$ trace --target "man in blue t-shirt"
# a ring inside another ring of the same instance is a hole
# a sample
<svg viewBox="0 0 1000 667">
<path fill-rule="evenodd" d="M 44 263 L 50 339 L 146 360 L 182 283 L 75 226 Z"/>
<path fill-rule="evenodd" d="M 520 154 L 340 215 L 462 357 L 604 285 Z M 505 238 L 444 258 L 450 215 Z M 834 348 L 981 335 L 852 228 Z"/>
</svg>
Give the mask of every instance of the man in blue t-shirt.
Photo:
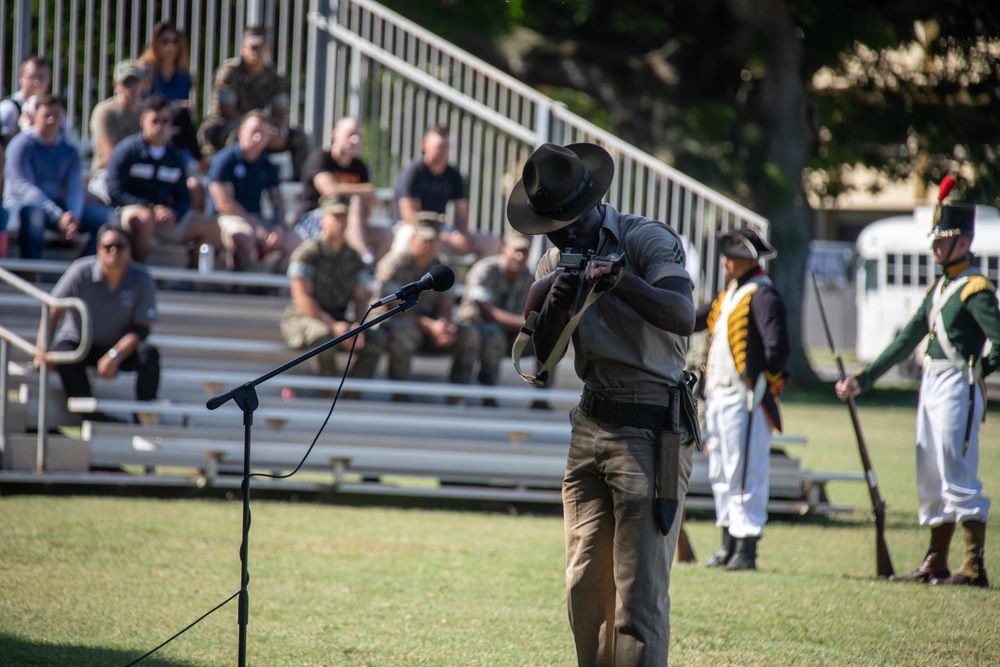
<svg viewBox="0 0 1000 667">
<path fill-rule="evenodd" d="M 244 115 L 238 131 L 237 142 L 219 152 L 213 162 L 209 175 L 209 189 L 212 207 L 218 214 L 218 222 L 229 267 L 234 270 L 248 270 L 271 254 L 277 255 L 271 268 L 274 272 L 285 272 L 290 254 L 302 241 L 287 224 L 282 197 L 279 188 L 279 173 L 265 154 L 274 127 L 256 110 Z M 262 198 L 266 193 L 273 216 L 269 219 L 262 213 Z"/>
<path fill-rule="evenodd" d="M 445 215 L 449 202 L 454 202 L 452 225 L 444 228 L 440 239 L 449 252 L 460 255 L 475 253 L 478 258 L 494 255 L 499 252 L 500 239 L 490 234 L 469 231 L 469 206 L 462 175 L 450 162 L 450 131 L 446 125 L 433 125 L 426 130 L 422 140 L 422 156 L 406 166 L 399 176 L 396 186 L 396 219 L 402 223 L 397 231 L 393 249 L 398 250 L 405 248 L 412 233 L 418 212 L 427 211 Z"/>
</svg>

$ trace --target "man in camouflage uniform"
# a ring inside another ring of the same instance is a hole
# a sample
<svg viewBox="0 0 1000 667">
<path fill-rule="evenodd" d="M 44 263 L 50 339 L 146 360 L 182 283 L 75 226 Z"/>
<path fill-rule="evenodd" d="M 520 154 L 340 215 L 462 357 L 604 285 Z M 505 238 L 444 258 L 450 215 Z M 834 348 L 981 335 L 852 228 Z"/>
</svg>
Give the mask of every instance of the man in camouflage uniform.
<svg viewBox="0 0 1000 667">
<path fill-rule="evenodd" d="M 455 297 L 449 292 L 426 291 L 422 293 L 415 307 L 386 321 L 383 325 L 388 331 L 389 377 L 395 380 L 409 380 L 412 356 L 419 351 L 445 351 L 453 353 L 453 361 L 450 373 L 450 382 L 465 384 L 470 382 L 474 363 L 480 346 L 479 333 L 475 327 L 458 325 L 450 319 Z M 420 280 L 433 265 L 441 264 L 439 226 L 421 216 L 417 222 L 406 249 L 389 253 L 376 265 L 375 294 L 393 294 L 406 284 Z"/>
<path fill-rule="evenodd" d="M 995 286 L 972 262 L 970 248 L 974 235 L 975 207 L 965 204 L 941 204 L 936 210 L 931 234 L 933 261 L 942 267 L 944 273 L 934 282 L 913 318 L 879 357 L 855 375 L 836 383 L 836 393 L 843 401 L 870 388 L 881 375 L 908 356 L 926 336 L 928 341 L 924 360 L 917 417 L 916 438 L 919 525 L 931 528 L 930 546 L 922 564 L 912 573 L 893 578 L 902 581 L 987 587 L 988 581 L 984 561 L 985 534 L 990 504 L 978 475 L 980 422 L 985 411 L 983 377 L 996 368 L 1000 346 L 1000 317 Z M 962 564 L 953 574 L 948 567 L 948 550 L 958 523 L 963 526 L 966 548 Z M 992 344 L 992 353 L 984 360 L 981 354 L 988 339 Z M 938 200 L 943 200 L 949 188 L 947 179 Z"/>
<path fill-rule="evenodd" d="M 281 331 L 283 339 L 293 349 L 312 348 L 344 334 L 359 324 L 347 318 L 348 306 L 353 299 L 355 319 L 367 312 L 368 289 L 366 275 L 366 266 L 356 251 L 346 244 L 345 233 L 347 223 L 348 205 L 339 198 L 328 198 L 322 201 L 321 235 L 298 246 L 293 254 L 287 273 L 290 279 L 291 301 L 282 316 Z M 385 342 L 385 332 L 376 327 L 359 334 L 353 363 L 350 372 L 351 377 L 369 378 L 373 376 Z M 338 376 L 334 347 L 314 357 L 320 376 Z M 354 344 L 351 338 L 338 345 L 344 352 Z"/>
<path fill-rule="evenodd" d="M 225 60 L 216 72 L 207 115 L 199 131 L 199 141 L 205 154 L 213 154 L 235 141 L 241 118 L 249 111 L 260 110 L 274 127 L 268 147 L 269 152 L 289 152 L 294 170 L 293 179 L 298 180 L 310 147 L 307 136 L 298 128 L 290 128 L 288 114 L 289 96 L 285 80 L 268 60 L 269 48 L 265 28 L 251 25 L 244 29 L 239 57 Z"/>
<path fill-rule="evenodd" d="M 514 339 L 524 323 L 523 307 L 534 279 L 532 271 L 526 267 L 532 239 L 511 228 L 505 236 L 500 253 L 480 260 L 471 267 L 465 281 L 465 289 L 458 313 L 457 322 L 477 329 L 480 337 L 479 368 L 478 381 L 484 385 L 496 385 L 499 379 L 499 368 L 501 359 L 509 355 Z"/>
</svg>

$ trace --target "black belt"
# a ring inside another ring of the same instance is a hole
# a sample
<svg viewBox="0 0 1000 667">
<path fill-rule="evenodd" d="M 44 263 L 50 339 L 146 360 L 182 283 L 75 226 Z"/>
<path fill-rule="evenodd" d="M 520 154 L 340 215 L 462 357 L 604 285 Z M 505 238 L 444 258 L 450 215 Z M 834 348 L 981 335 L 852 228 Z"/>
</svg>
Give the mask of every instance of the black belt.
<svg viewBox="0 0 1000 667">
<path fill-rule="evenodd" d="M 615 400 L 600 392 L 585 386 L 579 407 L 584 414 L 595 420 L 611 424 L 664 431 L 677 432 L 682 431 L 680 420 L 680 392 L 675 389 L 669 390 L 668 399 L 665 405 L 638 403 L 631 403 Z"/>
</svg>

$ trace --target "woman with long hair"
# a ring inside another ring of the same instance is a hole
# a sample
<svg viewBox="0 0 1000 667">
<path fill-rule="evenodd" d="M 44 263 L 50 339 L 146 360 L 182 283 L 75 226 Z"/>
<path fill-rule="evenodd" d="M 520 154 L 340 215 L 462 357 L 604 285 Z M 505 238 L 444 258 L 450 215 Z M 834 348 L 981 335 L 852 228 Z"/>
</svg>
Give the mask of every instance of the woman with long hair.
<svg viewBox="0 0 1000 667">
<path fill-rule="evenodd" d="M 207 165 L 198 144 L 189 97 L 194 82 L 190 69 L 190 59 L 187 42 L 183 32 L 170 21 L 160 21 L 153 26 L 150 40 L 139 60 L 144 69 L 143 96 L 159 93 L 173 102 L 175 135 L 172 140 L 175 145 L 190 154 L 191 158 L 198 162 L 202 172 L 207 172 Z"/>
</svg>

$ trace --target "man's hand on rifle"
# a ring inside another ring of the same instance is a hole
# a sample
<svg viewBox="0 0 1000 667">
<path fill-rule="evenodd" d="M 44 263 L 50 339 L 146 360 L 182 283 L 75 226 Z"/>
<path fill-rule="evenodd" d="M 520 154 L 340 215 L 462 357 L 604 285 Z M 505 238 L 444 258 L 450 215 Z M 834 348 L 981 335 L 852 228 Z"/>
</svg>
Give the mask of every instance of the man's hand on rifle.
<svg viewBox="0 0 1000 667">
<path fill-rule="evenodd" d="M 589 285 L 597 285 L 597 291 L 601 292 L 613 290 L 621 281 L 624 274 L 622 265 L 618 260 L 617 255 L 611 255 L 605 259 L 596 259 L 588 262 L 585 271 L 585 277 Z"/>
<path fill-rule="evenodd" d="M 861 390 L 859 383 L 854 377 L 839 380 L 835 385 L 836 394 L 840 400 L 845 401 L 860 394 Z"/>
<path fill-rule="evenodd" d="M 561 269 L 556 269 L 554 278 L 548 294 L 548 302 L 549 308 L 557 311 L 566 312 L 571 311 L 575 304 L 578 290 L 579 278 L 577 274 Z"/>
</svg>

